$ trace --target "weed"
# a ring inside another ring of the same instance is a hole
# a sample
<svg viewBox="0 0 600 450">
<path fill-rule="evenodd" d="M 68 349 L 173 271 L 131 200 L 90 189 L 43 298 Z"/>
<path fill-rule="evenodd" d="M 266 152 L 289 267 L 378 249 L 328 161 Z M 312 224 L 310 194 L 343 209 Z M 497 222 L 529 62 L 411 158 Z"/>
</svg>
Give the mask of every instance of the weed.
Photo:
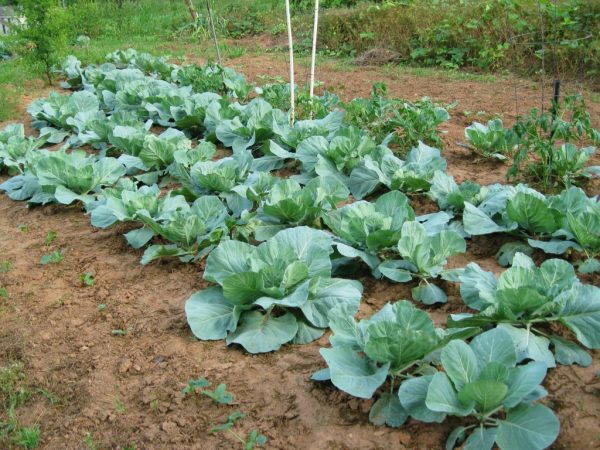
<svg viewBox="0 0 600 450">
<path fill-rule="evenodd" d="M 91 433 L 88 432 L 85 436 L 83 440 L 85 445 L 88 449 L 89 450 L 97 450 L 97 447 L 91 434 Z"/>
<path fill-rule="evenodd" d="M 12 267 L 12 262 L 8 260 L 7 260 L 0 262 L 0 273 L 5 273 L 10 271 Z"/>
<path fill-rule="evenodd" d="M 19 224 L 18 226 L 18 230 L 23 233 L 27 233 L 29 232 L 29 228 L 27 224 Z"/>
<path fill-rule="evenodd" d="M 41 432 L 38 425 L 34 425 L 30 427 L 19 427 L 15 433 L 14 440 L 15 444 L 23 447 L 27 449 L 34 449 L 39 445 L 39 441 Z"/>
<path fill-rule="evenodd" d="M 114 408 L 117 413 L 123 414 L 126 412 L 126 408 L 124 402 L 120 399 L 116 399 L 114 402 Z"/>
<path fill-rule="evenodd" d="M 0 297 L 3 298 L 9 298 L 10 296 L 10 295 L 6 288 L 2 287 L 0 287 Z"/>
</svg>

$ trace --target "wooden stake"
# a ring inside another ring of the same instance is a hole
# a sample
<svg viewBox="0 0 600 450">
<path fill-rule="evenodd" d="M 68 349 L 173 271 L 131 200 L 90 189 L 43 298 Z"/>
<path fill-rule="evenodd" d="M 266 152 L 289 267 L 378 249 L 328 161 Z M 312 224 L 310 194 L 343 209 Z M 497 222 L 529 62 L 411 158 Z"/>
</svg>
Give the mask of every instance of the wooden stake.
<svg viewBox="0 0 600 450">
<path fill-rule="evenodd" d="M 294 68 L 294 63 L 293 42 L 291 21 L 290 4 L 290 0 L 286 0 L 285 4 L 286 8 L 286 15 L 288 35 L 289 50 L 290 70 L 290 101 L 291 105 L 290 110 L 290 125 L 294 126 L 295 118 L 295 91 Z"/>
<path fill-rule="evenodd" d="M 193 21 L 195 25 L 198 19 L 198 14 L 192 2 L 192 0 L 184 0 L 185 3 L 189 11 Z"/>
</svg>

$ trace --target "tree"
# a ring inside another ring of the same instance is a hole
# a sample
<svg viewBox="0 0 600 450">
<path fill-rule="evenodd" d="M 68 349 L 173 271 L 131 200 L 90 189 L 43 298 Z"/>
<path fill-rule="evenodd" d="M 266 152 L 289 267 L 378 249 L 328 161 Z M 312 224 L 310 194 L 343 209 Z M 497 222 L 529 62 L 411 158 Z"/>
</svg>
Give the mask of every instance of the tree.
<svg viewBox="0 0 600 450">
<path fill-rule="evenodd" d="M 52 84 L 52 70 L 54 65 L 60 62 L 67 45 L 68 29 L 67 12 L 61 6 L 60 0 L 20 0 L 19 4 L 22 8 L 27 23 L 17 30 L 17 35 L 21 41 L 23 49 L 22 54 L 29 65 L 36 69 L 41 69 L 46 77 L 49 84 Z"/>
</svg>

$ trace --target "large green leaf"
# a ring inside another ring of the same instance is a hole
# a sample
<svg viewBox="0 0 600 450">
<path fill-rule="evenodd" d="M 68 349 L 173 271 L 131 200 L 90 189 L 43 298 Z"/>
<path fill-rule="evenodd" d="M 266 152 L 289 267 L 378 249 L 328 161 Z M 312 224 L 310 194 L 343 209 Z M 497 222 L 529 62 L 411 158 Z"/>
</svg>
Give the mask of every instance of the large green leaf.
<svg viewBox="0 0 600 450">
<path fill-rule="evenodd" d="M 495 380 L 476 380 L 463 386 L 458 393 L 458 398 L 462 404 L 469 404 L 470 400 L 476 403 L 478 411 L 482 413 L 488 413 L 500 405 L 501 405 L 508 391 L 508 386 L 505 384 Z"/>
<path fill-rule="evenodd" d="M 408 415 L 401 404 L 397 396 L 389 393 L 383 393 L 377 401 L 372 405 L 369 415 L 369 421 L 374 424 L 380 426 L 385 425 L 393 427 L 399 427 L 408 419 Z"/>
<path fill-rule="evenodd" d="M 257 272 L 240 272 L 230 275 L 224 279 L 222 284 L 223 290 L 223 294 L 233 305 L 243 305 L 252 303 L 263 295 L 264 286 L 262 278 Z"/>
<path fill-rule="evenodd" d="M 551 341 L 554 346 L 555 359 L 559 363 L 565 365 L 577 364 L 583 367 L 588 367 L 592 362 L 592 358 L 586 351 L 576 344 L 558 336 L 551 336 Z"/>
<path fill-rule="evenodd" d="M 481 369 L 491 362 L 495 362 L 503 364 L 509 367 L 514 366 L 517 361 L 517 356 L 512 339 L 506 331 L 498 328 L 496 328 L 476 336 L 469 345 L 476 355 Z"/>
<path fill-rule="evenodd" d="M 398 394 L 400 401 L 403 407 L 410 416 L 422 422 L 434 422 L 439 423 L 443 421 L 446 416 L 444 412 L 438 412 L 430 410 L 426 405 L 426 399 L 429 386 L 434 375 L 425 375 L 417 377 L 410 378 L 401 384 Z"/>
<path fill-rule="evenodd" d="M 212 252 L 207 259 L 204 275 L 205 280 L 221 283 L 229 276 L 236 273 L 249 271 L 250 267 L 249 258 L 255 250 L 255 247 L 239 241 L 232 240 L 223 242 Z"/>
<path fill-rule="evenodd" d="M 210 287 L 194 294 L 186 301 L 185 310 L 188 323 L 194 335 L 200 339 L 207 340 L 224 339 L 229 331 L 235 330 L 239 317 L 239 312 L 223 295 L 221 287 Z"/>
<path fill-rule="evenodd" d="M 511 408 L 516 406 L 520 403 L 535 390 L 540 386 L 546 375 L 547 371 L 546 365 L 542 362 L 532 361 L 525 365 L 518 366 L 510 371 L 507 382 L 509 389 L 508 394 L 504 399 L 503 403 L 506 408 Z"/>
<path fill-rule="evenodd" d="M 316 284 L 312 287 L 314 293 L 307 302 L 302 305 L 301 309 L 308 321 L 316 327 L 324 328 L 328 326 L 328 313 L 335 307 L 339 305 L 345 305 L 347 313 L 355 314 L 358 310 L 363 288 L 359 281 L 334 278 L 324 279 L 322 278 L 317 280 Z"/>
<path fill-rule="evenodd" d="M 466 404 L 461 403 L 455 390 L 454 389 L 450 380 L 446 374 L 442 372 L 437 372 L 433 377 L 429 386 L 426 398 L 426 407 L 433 411 L 460 416 L 467 416 L 472 412 L 475 402 L 471 401 Z"/>
<path fill-rule="evenodd" d="M 563 292 L 555 301 L 561 306 L 559 315 L 560 321 L 572 330 L 576 335 L 579 341 L 588 348 L 600 348 L 600 288 L 589 285 L 576 285 L 571 290 Z"/>
<path fill-rule="evenodd" d="M 549 368 L 556 366 L 553 354 L 549 349 L 550 342 L 548 338 L 535 335 L 531 330 L 522 328 L 517 328 L 507 324 L 499 324 L 498 328 L 502 329 L 510 335 L 513 341 L 517 354 L 518 362 L 529 359 L 542 362 Z"/>
<path fill-rule="evenodd" d="M 528 193 L 518 192 L 507 204 L 507 214 L 510 219 L 518 223 L 520 227 L 533 233 L 538 234 L 550 234 L 557 230 L 559 226 L 551 209 L 540 199 Z"/>
<path fill-rule="evenodd" d="M 390 365 L 391 364 L 387 363 L 379 367 L 372 363 L 366 358 L 361 356 L 355 351 L 349 348 L 341 347 L 335 347 L 337 348 L 321 349 L 320 353 L 327 363 L 329 367 L 332 382 L 337 388 L 350 394 L 356 397 L 368 399 L 372 397 L 377 388 L 383 384 L 387 376 Z"/>
<path fill-rule="evenodd" d="M 463 446 L 463 450 L 491 450 L 493 447 L 497 432 L 497 428 L 485 428 L 481 426 L 475 429 L 472 434 L 468 437 Z"/>
<path fill-rule="evenodd" d="M 501 450 L 541 450 L 546 448 L 552 444 L 558 436 L 560 425 L 558 420 L 552 411 L 544 405 L 538 404 L 531 406 L 524 404 L 508 411 L 506 419 L 500 422 L 497 433 L 496 442 Z"/>
<path fill-rule="evenodd" d="M 234 343 L 241 345 L 247 351 L 254 354 L 259 353 L 263 353 L 277 350 L 284 344 L 291 341 L 296 335 L 298 330 L 298 326 L 297 321 L 293 314 L 287 313 L 280 317 L 275 317 L 270 314 L 264 315 L 258 311 L 247 311 L 242 314 L 238 327 L 226 337 L 226 342 L 228 345 Z"/>
<path fill-rule="evenodd" d="M 457 340 L 453 340 L 446 345 L 442 351 L 441 356 L 441 361 L 447 374 L 452 381 L 456 389 L 459 390 L 466 384 L 470 383 L 476 379 L 479 372 L 478 364 L 476 356 L 472 349 L 463 341 Z"/>
</svg>

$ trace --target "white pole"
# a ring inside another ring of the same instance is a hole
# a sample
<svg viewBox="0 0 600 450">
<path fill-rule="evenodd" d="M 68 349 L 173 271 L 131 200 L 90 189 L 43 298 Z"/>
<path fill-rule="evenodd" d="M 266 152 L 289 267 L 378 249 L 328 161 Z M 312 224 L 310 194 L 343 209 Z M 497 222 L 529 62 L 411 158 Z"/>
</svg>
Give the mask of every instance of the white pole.
<svg viewBox="0 0 600 450">
<path fill-rule="evenodd" d="M 286 10 L 286 14 L 288 34 L 289 49 L 290 69 L 290 101 L 291 105 L 290 114 L 290 125 L 294 126 L 293 125 L 295 121 L 295 92 L 294 69 L 294 62 L 293 43 L 292 30 L 290 8 L 290 0 L 285 0 Z"/>
<path fill-rule="evenodd" d="M 313 114 L 313 102 L 314 92 L 315 74 L 316 58 L 317 38 L 318 32 L 319 10 L 319 0 L 315 0 L 314 21 L 313 31 L 312 52 L 310 74 L 310 90 L 311 110 L 310 114 L 312 120 Z"/>
</svg>

